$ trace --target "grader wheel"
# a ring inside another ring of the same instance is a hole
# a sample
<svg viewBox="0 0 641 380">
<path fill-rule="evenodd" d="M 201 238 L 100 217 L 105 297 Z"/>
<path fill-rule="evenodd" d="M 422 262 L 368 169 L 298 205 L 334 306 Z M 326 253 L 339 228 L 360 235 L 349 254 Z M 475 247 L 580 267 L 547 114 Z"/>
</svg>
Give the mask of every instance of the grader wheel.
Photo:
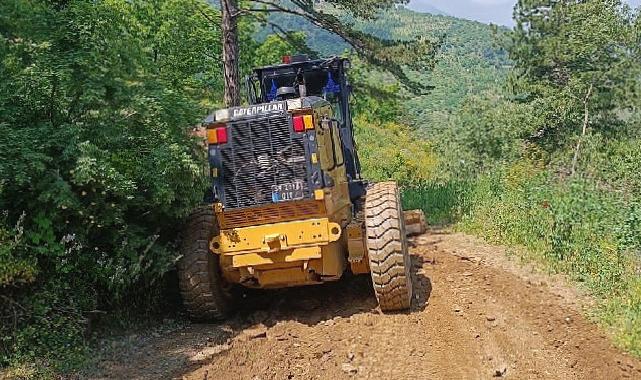
<svg viewBox="0 0 641 380">
<path fill-rule="evenodd" d="M 382 311 L 394 311 L 407 309 L 411 306 L 412 288 L 410 269 L 411 264 L 408 251 L 403 214 L 401 207 L 398 188 L 395 182 L 385 182 L 375 184 L 367 191 L 364 208 L 365 214 L 367 251 L 375 293 Z"/>
<path fill-rule="evenodd" d="M 215 216 L 211 207 L 207 206 L 198 209 L 191 214 L 185 227 L 181 249 L 182 256 L 177 265 L 179 277 L 179 283 L 184 305 L 191 318 L 198 321 L 219 320 L 224 318 L 231 309 L 231 296 L 220 272 L 219 261 L 217 256 L 209 250 L 209 241 L 217 231 Z"/>
</svg>

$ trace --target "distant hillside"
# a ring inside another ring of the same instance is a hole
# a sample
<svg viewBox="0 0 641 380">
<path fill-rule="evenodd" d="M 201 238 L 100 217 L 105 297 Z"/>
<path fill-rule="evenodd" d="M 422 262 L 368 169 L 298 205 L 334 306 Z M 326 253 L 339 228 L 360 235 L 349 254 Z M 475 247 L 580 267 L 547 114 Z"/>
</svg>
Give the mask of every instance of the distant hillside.
<svg viewBox="0 0 641 380">
<path fill-rule="evenodd" d="M 407 5 L 407 8 L 416 11 L 416 12 L 427 13 L 434 15 L 438 15 L 449 16 L 447 13 L 429 4 L 417 4 L 414 2 L 409 2 L 411 3 Z"/>
<path fill-rule="evenodd" d="M 433 72 L 414 73 L 410 76 L 436 87 L 429 95 L 412 96 L 406 102 L 409 112 L 418 124 L 425 128 L 434 120 L 433 115 L 438 113 L 454 111 L 467 95 L 474 94 L 497 85 L 503 81 L 509 62 L 505 53 L 494 46 L 492 31 L 489 25 L 447 16 L 421 13 L 400 7 L 383 13 L 380 18 L 372 22 L 352 21 L 358 29 L 380 37 L 395 39 L 413 39 L 419 37 L 437 38 L 444 35 L 445 39 L 441 52 L 438 57 L 439 61 Z M 308 45 L 323 55 L 340 54 L 349 48 L 340 38 L 330 33 L 319 29 L 307 21 L 288 15 L 274 14 L 272 18 L 287 30 L 304 31 L 308 37 Z M 263 39 L 271 31 L 264 29 L 257 34 L 257 39 Z"/>
</svg>

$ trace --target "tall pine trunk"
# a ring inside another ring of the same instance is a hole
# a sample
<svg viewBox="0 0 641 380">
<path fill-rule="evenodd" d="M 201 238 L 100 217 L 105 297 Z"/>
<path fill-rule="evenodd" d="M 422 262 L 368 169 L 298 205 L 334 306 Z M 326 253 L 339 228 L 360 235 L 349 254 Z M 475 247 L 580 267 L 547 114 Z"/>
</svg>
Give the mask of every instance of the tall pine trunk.
<svg viewBox="0 0 641 380">
<path fill-rule="evenodd" d="M 237 19 L 236 15 L 238 0 L 221 0 L 222 20 L 223 58 L 224 80 L 224 102 L 226 107 L 236 106 L 240 105 L 240 94 L 239 57 Z"/>
</svg>

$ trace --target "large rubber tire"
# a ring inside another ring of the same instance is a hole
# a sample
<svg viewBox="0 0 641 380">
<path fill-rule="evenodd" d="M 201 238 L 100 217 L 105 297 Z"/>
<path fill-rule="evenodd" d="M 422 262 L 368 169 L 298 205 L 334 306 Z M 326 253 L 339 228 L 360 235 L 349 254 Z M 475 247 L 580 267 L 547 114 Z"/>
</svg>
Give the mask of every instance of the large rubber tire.
<svg viewBox="0 0 641 380">
<path fill-rule="evenodd" d="M 217 224 L 211 206 L 207 206 L 198 209 L 191 214 L 184 229 L 183 238 L 181 245 L 181 257 L 178 263 L 179 284 L 184 305 L 190 317 L 197 321 L 208 321 L 224 319 L 232 309 L 232 297 L 228 285 L 224 281 L 221 274 L 218 256 L 209 250 L 210 239 L 217 233 Z"/>
<path fill-rule="evenodd" d="M 412 284 L 410 271 L 411 263 L 409 255 L 403 215 L 398 188 L 395 182 L 383 182 L 372 185 L 367 191 L 364 208 L 366 229 L 366 241 L 372 280 L 376 296 L 382 311 L 395 311 L 408 309 L 411 305 L 412 291 Z"/>
</svg>

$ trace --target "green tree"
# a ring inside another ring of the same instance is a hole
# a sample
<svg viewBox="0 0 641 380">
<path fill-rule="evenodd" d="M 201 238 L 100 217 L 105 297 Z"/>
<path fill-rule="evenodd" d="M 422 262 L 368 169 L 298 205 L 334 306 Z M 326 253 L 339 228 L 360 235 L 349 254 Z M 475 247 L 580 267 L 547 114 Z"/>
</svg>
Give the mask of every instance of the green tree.
<svg viewBox="0 0 641 380">
<path fill-rule="evenodd" d="M 87 311 L 116 308 L 126 298 L 131 304 L 149 297 L 135 297 L 150 290 L 175 261 L 174 244 L 176 227 L 201 199 L 206 186 L 202 170 L 202 151 L 189 133 L 205 111 L 203 105 L 217 102 L 222 83 L 219 72 L 220 36 L 217 26 L 208 21 L 219 13 L 202 0 L 112 1 L 82 1 L 11 0 L 0 2 L 0 211 L 0 270 L 0 367 L 20 359 L 30 363 L 39 358 L 57 365 L 81 352 Z"/>
<path fill-rule="evenodd" d="M 579 159 L 581 146 L 586 136 L 592 129 L 609 130 L 621 125 L 617 111 L 630 107 L 635 98 L 634 89 L 639 81 L 639 64 L 634 55 L 634 28 L 629 8 L 623 6 L 619 0 L 590 0 L 578 2 L 572 1 L 520 0 L 515 8 L 515 18 L 516 24 L 509 49 L 510 58 L 514 61 L 516 70 L 512 81 L 517 97 L 533 102 L 548 113 L 547 123 L 533 135 L 532 140 L 540 142 L 544 147 L 553 149 L 570 144 L 574 145 L 572 159 L 567 172 L 574 173 Z"/>
<path fill-rule="evenodd" d="M 304 45 L 306 37 L 304 33 L 289 33 L 287 39 L 284 39 L 276 35 L 269 35 L 262 44 L 261 44 L 255 49 L 253 59 L 253 66 L 258 67 L 270 65 L 280 62 L 284 55 L 290 55 L 295 53 L 297 48 Z"/>
<path fill-rule="evenodd" d="M 311 0 L 290 0 L 286 2 L 271 0 L 251 0 L 240 2 L 236 0 L 220 0 L 223 49 L 222 54 L 223 60 L 225 87 L 224 103 L 228 106 L 240 105 L 239 45 L 238 40 L 238 19 L 243 16 L 260 23 L 268 24 L 276 34 L 289 41 L 295 41 L 291 32 L 286 31 L 268 16 L 276 13 L 293 15 L 309 22 L 338 36 L 344 41 L 369 63 L 380 67 L 396 76 L 405 86 L 416 92 L 426 89 L 425 85 L 411 80 L 404 71 L 404 67 L 419 70 L 427 70 L 433 66 L 438 43 L 425 39 L 405 40 L 394 40 L 377 37 L 354 28 L 349 21 L 352 18 L 370 20 L 375 19 L 381 10 L 390 9 L 408 0 L 328 0 L 321 3 Z M 308 50 L 306 46 L 301 47 Z"/>
</svg>

